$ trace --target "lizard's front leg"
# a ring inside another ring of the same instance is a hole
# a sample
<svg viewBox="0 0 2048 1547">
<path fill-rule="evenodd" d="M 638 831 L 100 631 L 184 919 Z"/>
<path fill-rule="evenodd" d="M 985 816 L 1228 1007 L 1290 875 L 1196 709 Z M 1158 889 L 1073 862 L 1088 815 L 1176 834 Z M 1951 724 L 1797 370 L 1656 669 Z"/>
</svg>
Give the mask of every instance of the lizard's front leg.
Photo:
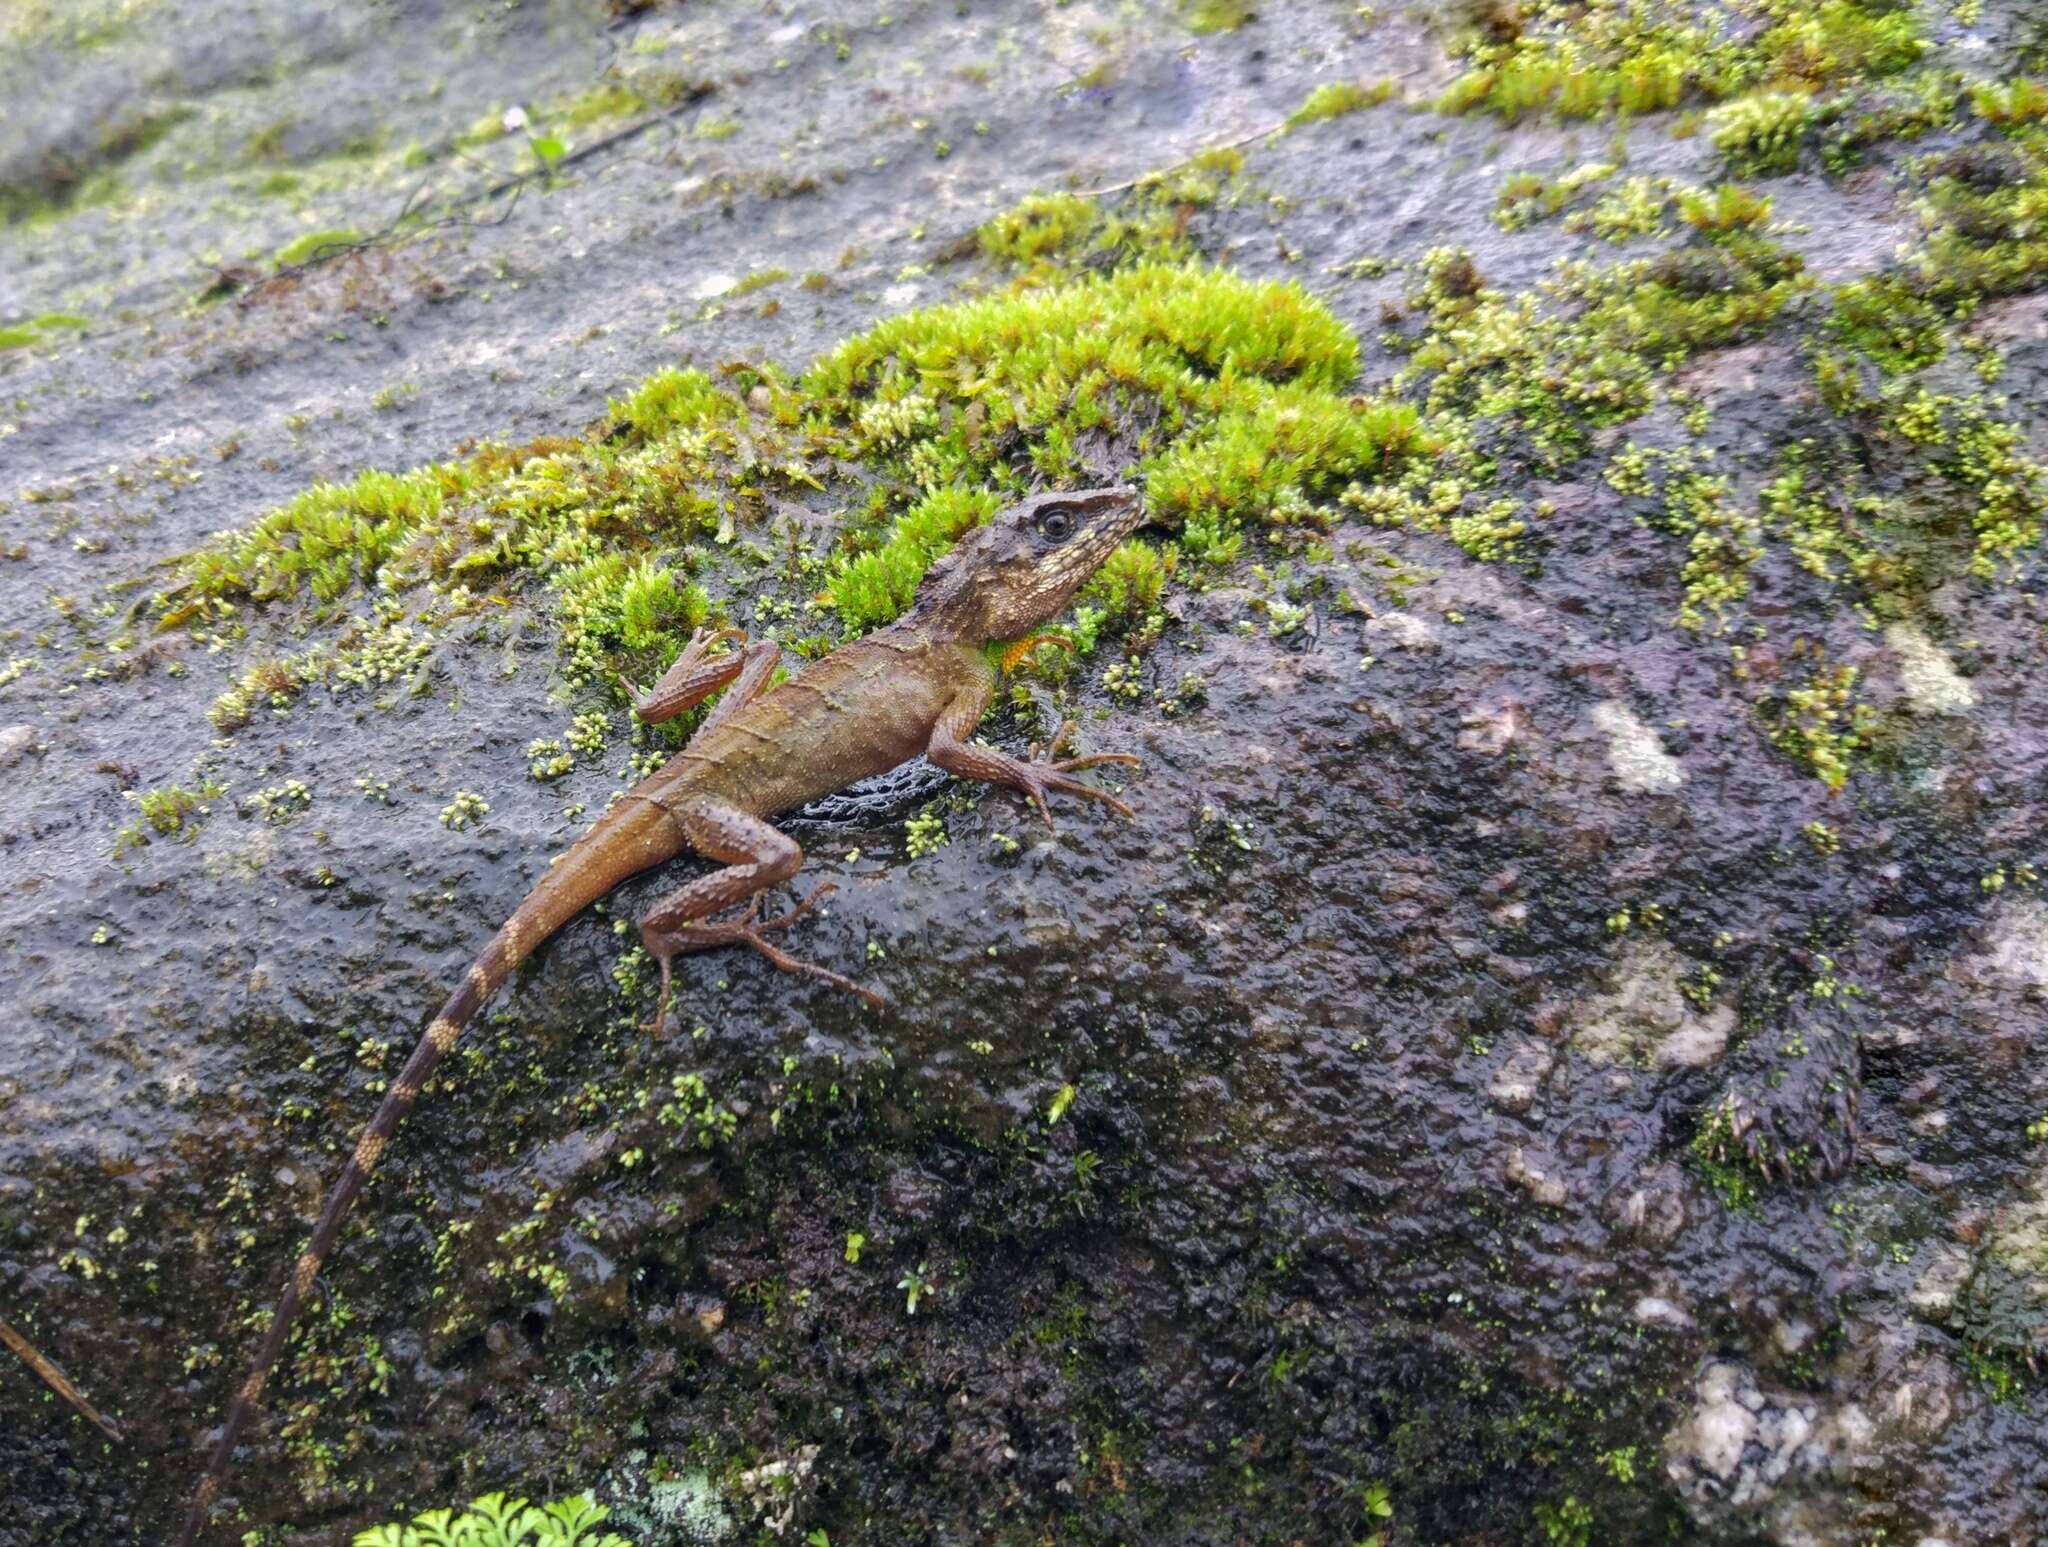
<svg viewBox="0 0 2048 1547">
<path fill-rule="evenodd" d="M 715 630 L 697 629 L 677 659 L 649 691 L 622 680 L 637 715 L 647 724 L 657 724 L 686 712 L 741 674 L 749 652 L 737 651 L 710 657 L 709 648 L 722 640 L 745 640 L 741 629 L 722 628 Z"/>
<path fill-rule="evenodd" d="M 696 878 L 658 902 L 640 921 L 641 940 L 660 965 L 663 986 L 653 1034 L 663 1036 L 675 956 L 735 944 L 749 945 L 782 970 L 811 976 L 858 995 L 880 1008 L 881 996 L 832 970 L 798 960 L 762 937 L 769 931 L 783 928 L 811 909 L 819 897 L 834 888 L 822 882 L 794 908 L 772 920 L 758 920 L 759 893 L 796 875 L 803 853 L 795 841 L 770 824 L 723 802 L 699 801 L 670 812 L 697 851 L 724 864 L 723 868 Z M 706 916 L 743 903 L 748 905 L 741 919 L 720 923 L 702 922 Z"/>
<path fill-rule="evenodd" d="M 986 671 L 955 695 L 933 729 L 926 752 L 931 762 L 950 774 L 1019 789 L 1031 797 L 1050 832 L 1055 830 L 1046 797 L 1053 793 L 1071 794 L 1101 802 L 1128 818 L 1134 815 L 1129 806 L 1108 792 L 1067 776 L 1072 772 L 1104 764 L 1138 765 L 1139 758 L 1126 753 L 1100 753 L 1061 760 L 1052 756 L 1027 762 L 969 741 L 993 697 L 994 673 Z M 1069 721 L 1055 736 L 1047 752 L 1054 753 L 1073 727 Z"/>
</svg>

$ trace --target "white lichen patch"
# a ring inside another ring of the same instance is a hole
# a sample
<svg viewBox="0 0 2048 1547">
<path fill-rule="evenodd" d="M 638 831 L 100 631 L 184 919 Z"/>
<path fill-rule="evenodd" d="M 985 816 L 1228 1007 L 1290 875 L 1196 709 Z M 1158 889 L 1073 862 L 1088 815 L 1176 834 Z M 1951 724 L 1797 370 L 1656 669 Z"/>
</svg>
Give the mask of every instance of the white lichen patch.
<svg viewBox="0 0 2048 1547">
<path fill-rule="evenodd" d="M 1640 1324 L 1676 1331 L 1690 1330 L 1695 1324 L 1694 1317 L 1677 1301 L 1664 1296 L 1646 1295 L 1636 1300 L 1631 1310 L 1631 1317 Z"/>
<path fill-rule="evenodd" d="M 1682 993 L 1681 982 L 1697 972 L 1697 965 L 1664 942 L 1647 940 L 1632 944 L 1616 962 L 1612 991 L 1582 1003 L 1572 1021 L 1571 1042 L 1577 1051 L 1599 1063 L 1706 1067 L 1722 1056 L 1735 1024 L 1734 1010 L 1718 1003 L 1702 1010 Z"/>
<path fill-rule="evenodd" d="M 1944 1243 L 1934 1248 L 1907 1297 L 1908 1303 L 1917 1315 L 1932 1321 L 1942 1321 L 1953 1309 L 1957 1298 L 1968 1279 L 1971 1263 L 1969 1251 L 1954 1243 Z"/>
<path fill-rule="evenodd" d="M 1988 975 L 2020 989 L 2048 994 L 2048 905 L 2027 898 L 2007 902 L 1993 923 L 1986 951 L 1978 962 Z"/>
<path fill-rule="evenodd" d="M 790 1457 L 774 1459 L 739 1473 L 735 1481 L 736 1496 L 755 1506 L 763 1526 L 777 1538 L 790 1533 L 799 1514 L 807 1509 L 813 1489 L 812 1473 L 820 1448 L 816 1444 L 800 1447 Z"/>
<path fill-rule="evenodd" d="M 1973 685 L 1959 673 L 1946 653 L 1918 629 L 1909 624 L 1897 623 L 1886 628 L 1885 642 L 1897 658 L 1901 689 L 1914 710 L 1927 715 L 1960 715 L 1977 706 L 1977 694 Z"/>
<path fill-rule="evenodd" d="M 1684 783 L 1685 775 L 1679 760 L 1666 751 L 1655 731 L 1623 704 L 1610 701 L 1596 705 L 1591 714 L 1596 726 L 1607 739 L 1609 765 L 1623 790 L 1632 793 L 1663 793 L 1676 789 Z"/>
<path fill-rule="evenodd" d="M 1748 1370 L 1731 1362 L 1716 1362 L 1701 1372 L 1693 1409 L 1664 1439 L 1666 1474 L 1689 1504 L 1717 1509 L 1756 1504 L 1765 1500 L 1794 1469 L 1808 1473 L 1819 1471 L 1828 1461 L 1828 1448 L 1817 1432 L 1818 1409 L 1813 1405 L 1764 1393 Z"/>
<path fill-rule="evenodd" d="M 1436 629 L 1427 619 L 1406 611 L 1395 610 L 1383 613 L 1369 620 L 1364 627 L 1364 632 L 1374 643 L 1374 648 L 1392 648 L 1422 650 L 1434 648 L 1438 642 Z"/>
<path fill-rule="evenodd" d="M 2023 1192 L 1999 1211 L 1983 1250 L 1988 1258 L 2029 1281 L 2039 1296 L 2048 1299 L 2048 1167 L 2039 1167 L 2029 1179 Z"/>
</svg>

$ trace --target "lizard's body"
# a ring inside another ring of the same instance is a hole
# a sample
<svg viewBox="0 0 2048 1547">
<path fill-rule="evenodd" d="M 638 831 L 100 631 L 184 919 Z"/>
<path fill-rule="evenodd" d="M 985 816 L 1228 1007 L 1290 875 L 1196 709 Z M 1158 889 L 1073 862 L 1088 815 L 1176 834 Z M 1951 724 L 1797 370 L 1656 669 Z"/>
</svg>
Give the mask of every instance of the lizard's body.
<svg viewBox="0 0 2048 1547">
<path fill-rule="evenodd" d="M 841 647 L 793 679 L 769 688 L 779 652 L 766 642 L 720 656 L 707 653 L 721 634 L 698 635 L 650 695 L 636 695 L 636 708 L 649 722 L 670 718 L 727 689 L 688 746 L 633 789 L 543 873 L 432 1020 L 365 1130 L 285 1288 L 250 1374 L 234 1398 L 180 1540 L 189 1544 L 203 1526 L 238 1437 L 350 1207 L 433 1071 L 481 1006 L 513 970 L 574 916 L 633 875 L 691 850 L 723 865 L 663 898 L 641 921 L 642 940 L 661 965 L 664 1023 L 674 955 L 730 944 L 749 944 L 780 966 L 880 1000 L 841 975 L 791 958 L 761 937 L 806 912 L 824 885 L 776 920 L 756 921 L 759 894 L 795 875 L 803 856 L 797 844 L 770 824 L 774 817 L 923 753 L 950 773 L 1024 789 L 1050 824 L 1046 793 L 1079 793 L 1124 810 L 1111 796 L 1067 777 L 1068 771 L 1107 761 L 1135 761 L 1115 754 L 1026 763 L 968 742 L 994 694 L 986 645 L 1021 638 L 1057 613 L 1142 518 L 1135 490 L 1115 488 L 1035 496 L 972 532 L 930 571 L 909 613 L 896 622 Z M 704 923 L 706 916 L 744 903 L 748 908 L 738 921 Z"/>
</svg>

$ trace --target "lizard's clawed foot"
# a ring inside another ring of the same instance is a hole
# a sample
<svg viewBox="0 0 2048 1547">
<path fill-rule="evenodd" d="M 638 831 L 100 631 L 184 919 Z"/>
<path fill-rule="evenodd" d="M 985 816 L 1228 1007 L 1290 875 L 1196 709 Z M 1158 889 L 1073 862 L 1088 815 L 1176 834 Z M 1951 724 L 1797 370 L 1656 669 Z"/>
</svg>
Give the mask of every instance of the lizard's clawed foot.
<svg viewBox="0 0 2048 1547">
<path fill-rule="evenodd" d="M 758 951 L 782 971 L 813 977 L 859 997 L 878 1010 L 886 1004 L 882 995 L 833 970 L 795 958 L 762 937 L 766 932 L 783 929 L 812 909 L 820 897 L 837 889 L 832 882 L 819 882 L 804 899 L 781 915 L 765 920 L 759 918 L 760 896 L 750 899 L 740 919 L 722 923 L 690 923 L 665 931 L 643 926 L 643 942 L 658 961 L 662 976 L 661 999 L 651 1034 L 657 1041 L 665 1037 L 665 1021 L 671 986 L 671 963 L 674 956 L 743 943 Z"/>
<path fill-rule="evenodd" d="M 644 689 L 622 677 L 619 684 L 626 690 L 634 712 L 644 719 L 659 714 L 659 703 L 670 684 L 689 678 L 703 664 L 711 647 L 724 640 L 734 641 L 743 646 L 747 637 L 744 630 L 727 627 L 714 629 L 697 628 L 685 648 L 652 689 Z"/>
<path fill-rule="evenodd" d="M 1074 721 L 1069 720 L 1062 725 L 1051 740 L 1044 760 L 1035 757 L 1018 765 L 1024 788 L 1035 804 L 1049 832 L 1057 833 L 1046 798 L 1048 794 L 1069 794 L 1093 800 L 1108 806 L 1126 818 L 1135 814 L 1128 805 L 1110 793 L 1066 776 L 1072 772 L 1107 764 L 1140 766 L 1140 758 L 1128 753 L 1098 753 L 1060 759 L 1057 754 L 1076 728 Z"/>
</svg>

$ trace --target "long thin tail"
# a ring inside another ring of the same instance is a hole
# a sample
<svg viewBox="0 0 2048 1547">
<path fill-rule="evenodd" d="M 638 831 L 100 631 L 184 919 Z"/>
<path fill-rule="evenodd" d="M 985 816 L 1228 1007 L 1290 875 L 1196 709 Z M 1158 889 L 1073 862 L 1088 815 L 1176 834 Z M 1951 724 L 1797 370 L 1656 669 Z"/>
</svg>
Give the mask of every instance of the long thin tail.
<svg viewBox="0 0 2048 1547">
<path fill-rule="evenodd" d="M 296 1315 L 335 1242 L 350 1208 L 375 1168 L 386 1145 L 417 1100 L 428 1078 L 454 1045 L 482 1004 L 511 973 L 526 952 L 553 932 L 529 918 L 524 905 L 497 933 L 428 1027 L 376 1111 L 329 1196 L 309 1242 L 282 1293 L 250 1373 L 234 1397 L 206 1471 L 196 1491 L 178 1543 L 190 1547 L 202 1529 L 222 1483 L 239 1436 L 255 1408 L 267 1378 L 279 1358 Z"/>
</svg>

